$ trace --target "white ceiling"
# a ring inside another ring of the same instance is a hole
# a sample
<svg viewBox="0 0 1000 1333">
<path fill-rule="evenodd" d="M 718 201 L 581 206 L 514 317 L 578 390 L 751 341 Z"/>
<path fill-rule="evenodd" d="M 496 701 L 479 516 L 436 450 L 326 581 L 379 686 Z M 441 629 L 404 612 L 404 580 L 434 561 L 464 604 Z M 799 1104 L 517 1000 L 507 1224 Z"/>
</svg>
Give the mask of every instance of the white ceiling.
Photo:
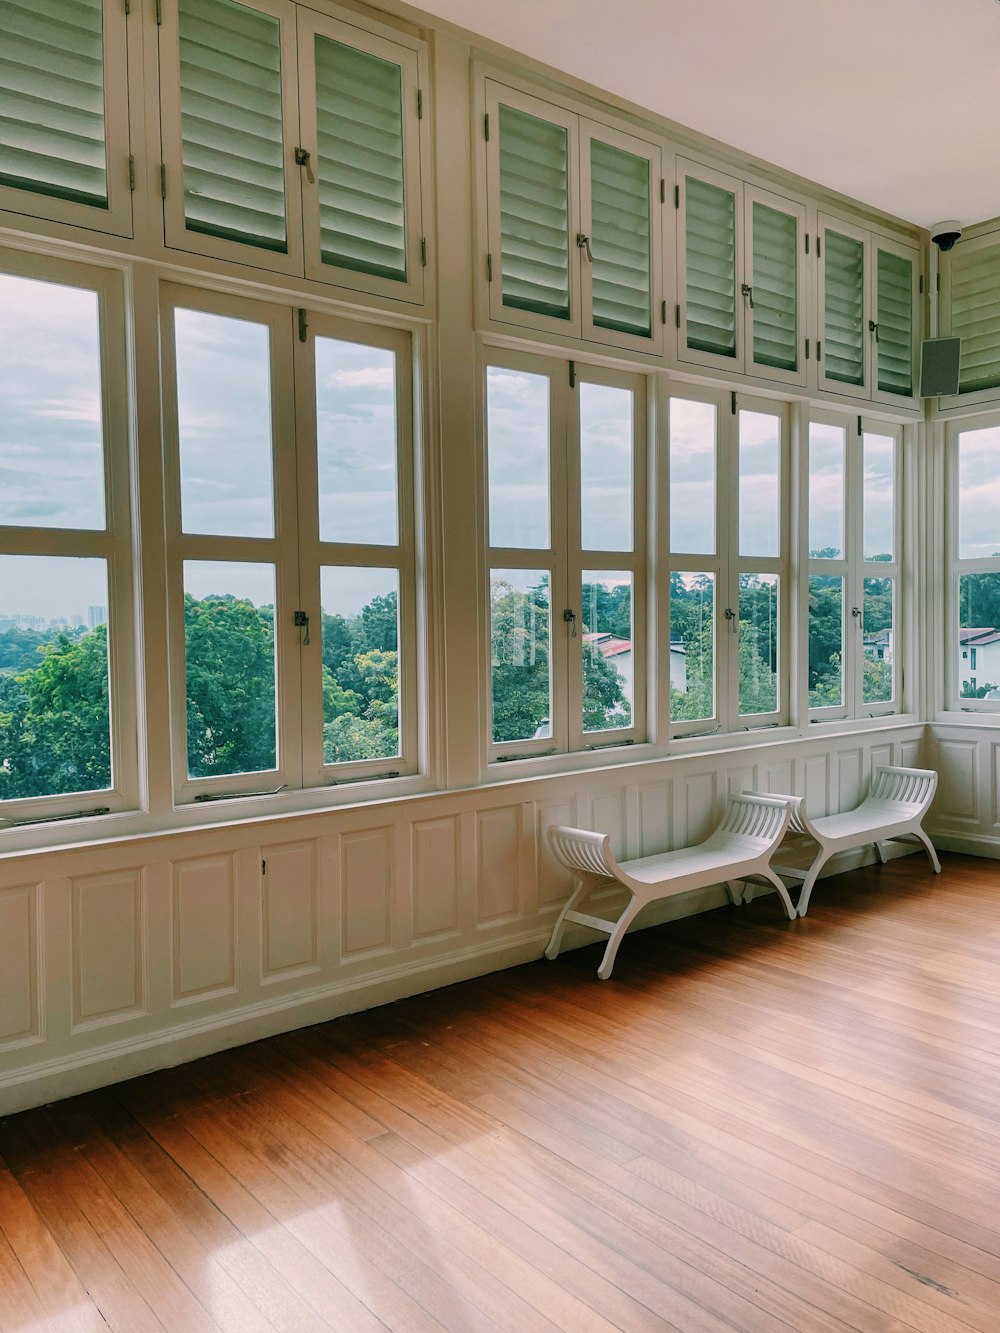
<svg viewBox="0 0 1000 1333">
<path fill-rule="evenodd" d="M 966 225 L 1000 215 L 1000 4 L 995 0 L 415 0 L 421 8 L 687 126 L 924 227 L 952 216 Z"/>
</svg>

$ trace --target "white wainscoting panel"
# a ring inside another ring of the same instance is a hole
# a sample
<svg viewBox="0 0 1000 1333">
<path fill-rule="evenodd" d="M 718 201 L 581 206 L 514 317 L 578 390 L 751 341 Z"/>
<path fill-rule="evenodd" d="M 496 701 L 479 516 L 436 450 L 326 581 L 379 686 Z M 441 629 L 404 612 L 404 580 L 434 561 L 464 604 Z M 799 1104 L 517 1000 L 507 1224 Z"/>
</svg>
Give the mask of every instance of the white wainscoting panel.
<svg viewBox="0 0 1000 1333">
<path fill-rule="evenodd" d="M 175 1004 L 196 1000 L 221 992 L 234 990 L 237 985 L 237 911 L 234 854 L 188 859 L 174 863 L 172 891 L 173 941 L 173 999 Z"/>
<path fill-rule="evenodd" d="M 458 816 L 415 822 L 411 827 L 413 915 L 412 934 L 417 939 L 458 931 L 458 904 L 461 855 Z"/>
<path fill-rule="evenodd" d="M 393 829 L 389 826 L 346 833 L 341 836 L 340 881 L 343 919 L 342 930 L 342 952 L 344 957 L 388 949 L 390 945 L 390 906 L 392 897 Z"/>
<path fill-rule="evenodd" d="M 269 845 L 261 847 L 261 980 L 266 983 L 288 975 L 317 970 L 319 966 L 319 947 L 317 848 L 315 841 Z"/>
<path fill-rule="evenodd" d="M 521 810 L 519 806 L 504 806 L 476 813 L 477 869 L 476 919 L 480 924 L 516 916 L 520 909 L 521 893 L 521 865 L 520 844 Z"/>
<path fill-rule="evenodd" d="M 940 789 L 937 804 L 939 813 L 950 820 L 970 825 L 978 825 L 980 814 L 977 787 L 977 772 L 980 744 L 976 738 L 964 739 L 944 739 L 939 743 L 938 756 L 940 779 Z"/>
<path fill-rule="evenodd" d="M 144 898 L 141 870 L 129 870 L 121 873 L 77 878 L 72 881 L 71 892 L 72 901 L 73 977 L 72 1022 L 75 1029 L 132 1015 L 145 1009 Z"/>
<path fill-rule="evenodd" d="M 40 996 L 39 991 L 41 969 L 39 919 L 39 885 L 27 884 L 0 890 L 0 1051 L 9 1046 L 39 1039 Z"/>
<path fill-rule="evenodd" d="M 571 877 L 568 871 L 554 859 L 548 844 L 547 831 L 551 825 L 579 826 L 575 814 L 575 802 L 567 800 L 557 803 L 540 803 L 536 805 L 536 830 L 535 847 L 537 898 L 539 908 L 564 902 L 571 889 Z"/>
</svg>

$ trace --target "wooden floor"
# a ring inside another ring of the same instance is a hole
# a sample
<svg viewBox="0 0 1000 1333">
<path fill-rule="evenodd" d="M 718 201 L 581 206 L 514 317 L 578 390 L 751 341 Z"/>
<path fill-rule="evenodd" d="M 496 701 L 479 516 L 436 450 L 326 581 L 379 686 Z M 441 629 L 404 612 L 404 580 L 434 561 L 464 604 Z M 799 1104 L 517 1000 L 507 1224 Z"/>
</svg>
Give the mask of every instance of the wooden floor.
<svg viewBox="0 0 1000 1333">
<path fill-rule="evenodd" d="M 6 1333 L 76 1330 L 375 1330 L 718 1330 L 1000 1330 L 1000 864 L 950 856 L 939 879 L 916 856 L 821 883 L 808 919 L 788 924 L 773 897 L 646 931 L 625 941 L 611 982 L 596 981 L 597 947 L 281 1037 L 0 1122 L 0 1328 Z"/>
</svg>

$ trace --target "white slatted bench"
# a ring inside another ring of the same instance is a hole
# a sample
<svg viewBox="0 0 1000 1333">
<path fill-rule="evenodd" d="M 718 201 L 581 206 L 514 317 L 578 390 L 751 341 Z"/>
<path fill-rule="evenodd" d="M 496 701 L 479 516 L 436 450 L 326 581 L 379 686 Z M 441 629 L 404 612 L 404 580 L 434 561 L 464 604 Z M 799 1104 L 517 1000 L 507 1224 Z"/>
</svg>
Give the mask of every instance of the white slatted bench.
<svg viewBox="0 0 1000 1333">
<path fill-rule="evenodd" d="M 618 863 L 611 851 L 609 835 L 571 827 L 552 826 L 548 833 L 550 846 L 557 859 L 575 874 L 574 888 L 555 925 L 544 955 L 551 960 L 557 958 L 566 924 L 570 920 L 610 935 L 597 976 L 603 980 L 610 976 L 621 940 L 638 911 L 652 902 L 725 882 L 734 905 L 743 901 L 739 880 L 764 879 L 780 894 L 790 920 L 797 915 L 785 886 L 767 864 L 787 830 L 791 810 L 787 798 L 745 793 L 730 799 L 724 820 L 708 839 L 699 845 Z M 617 920 L 607 920 L 576 910 L 595 889 L 612 881 L 622 884 L 632 897 Z"/>
<path fill-rule="evenodd" d="M 878 766 L 873 771 L 869 793 L 859 806 L 848 812 L 812 819 L 805 813 L 803 797 L 784 797 L 790 804 L 790 831 L 808 836 L 819 845 L 809 870 L 774 865 L 773 869 L 784 877 L 802 881 L 797 910 L 800 917 L 806 914 L 814 885 L 822 867 L 838 852 L 873 844 L 880 864 L 886 861 L 879 842 L 897 840 L 914 840 L 922 844 L 936 873 L 940 873 L 941 867 L 933 844 L 920 825 L 935 795 L 938 778 L 936 771 L 894 766 Z"/>
</svg>

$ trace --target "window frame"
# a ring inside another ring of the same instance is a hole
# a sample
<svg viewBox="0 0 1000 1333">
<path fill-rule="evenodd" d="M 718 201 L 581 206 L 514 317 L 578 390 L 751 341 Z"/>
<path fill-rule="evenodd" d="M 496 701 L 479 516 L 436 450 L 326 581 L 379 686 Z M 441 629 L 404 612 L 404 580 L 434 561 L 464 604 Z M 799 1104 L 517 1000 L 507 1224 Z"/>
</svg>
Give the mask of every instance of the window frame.
<svg viewBox="0 0 1000 1333">
<path fill-rule="evenodd" d="M 139 762 L 136 657 L 136 616 L 133 598 L 133 555 L 131 495 L 133 469 L 128 396 L 125 281 L 120 271 L 0 247 L 0 268 L 4 274 L 92 291 L 98 295 L 105 514 L 105 529 L 74 529 L 0 525 L 0 553 L 8 555 L 98 558 L 106 561 L 108 594 L 108 645 L 111 782 L 110 788 L 9 800 L 0 804 L 2 819 L 15 824 L 41 818 L 71 817 L 90 805 L 114 813 L 139 807 Z"/>
<path fill-rule="evenodd" d="M 945 599 L 945 632 L 956 636 L 955 651 L 945 650 L 944 676 L 948 708 L 958 713 L 977 713 L 992 719 L 1000 710 L 1000 701 L 962 697 L 957 654 L 962 649 L 957 637 L 960 630 L 960 579 L 962 575 L 989 573 L 1000 575 L 1000 557 L 962 558 L 959 553 L 959 438 L 962 433 L 985 429 L 1000 429 L 1000 412 L 993 412 L 955 418 L 947 422 L 945 431 L 947 500 L 945 524 L 948 575 Z M 981 668 L 973 666 L 970 654 L 970 669 L 981 673 Z"/>
<path fill-rule="evenodd" d="M 956 252 L 959 248 L 966 254 L 981 249 L 1000 249 L 1000 230 L 993 229 L 971 236 L 962 236 L 955 249 L 942 255 L 940 261 L 940 279 L 941 283 L 940 312 L 941 336 L 953 336 L 952 321 L 952 290 L 953 268 Z M 982 411 L 985 405 L 996 403 L 1000 398 L 1000 385 L 953 395 L 937 399 L 938 410 L 942 412 L 962 410 Z M 949 685 L 949 695 L 954 693 Z"/>
<path fill-rule="evenodd" d="M 896 238 L 890 238 L 878 232 L 871 232 L 869 272 L 869 320 L 876 322 L 876 330 L 870 330 L 869 344 L 871 351 L 871 401 L 892 407 L 919 407 L 919 364 L 922 327 L 920 303 L 922 284 L 922 258 L 918 247 Z M 878 271 L 878 255 L 881 250 L 911 262 L 911 342 L 910 351 L 912 392 L 908 395 L 894 393 L 879 388 L 877 319 L 879 306 Z"/>
<path fill-rule="evenodd" d="M 820 210 L 817 215 L 817 239 L 821 252 L 818 258 L 817 311 L 817 336 L 821 345 L 817 356 L 818 368 L 818 387 L 821 391 L 839 396 L 871 401 L 873 354 L 873 339 L 868 328 L 872 307 L 872 257 L 871 234 L 869 230 L 841 217 Z M 856 385 L 828 377 L 826 370 L 826 297 L 827 233 L 828 229 L 861 244 L 863 256 L 862 307 L 861 325 L 862 343 L 862 382 Z"/>
</svg>

